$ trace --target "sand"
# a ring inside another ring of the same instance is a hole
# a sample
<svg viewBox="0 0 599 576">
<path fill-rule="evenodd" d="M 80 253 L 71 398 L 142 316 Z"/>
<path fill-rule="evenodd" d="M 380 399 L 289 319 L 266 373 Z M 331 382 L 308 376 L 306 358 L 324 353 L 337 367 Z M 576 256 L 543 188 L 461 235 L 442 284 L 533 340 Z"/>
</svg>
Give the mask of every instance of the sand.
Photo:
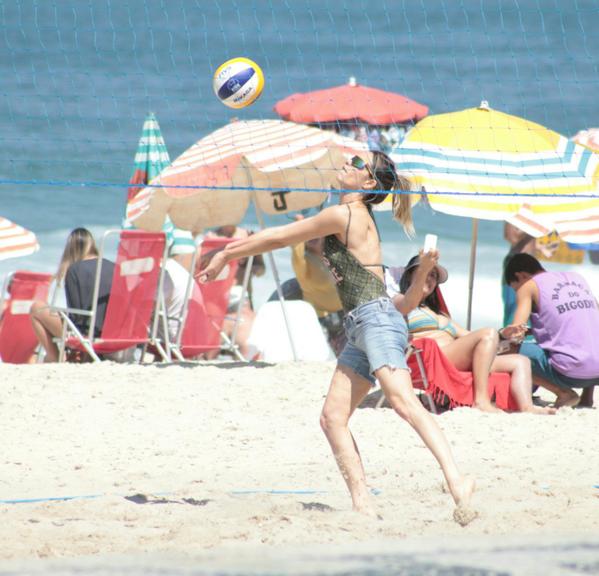
<svg viewBox="0 0 599 576">
<path fill-rule="evenodd" d="M 599 457 L 596 446 L 599 429 L 599 410 L 562 409 L 553 417 L 520 414 L 483 414 L 471 409 L 459 409 L 437 417 L 463 470 L 477 477 L 478 490 L 473 501 L 481 516 L 464 528 L 453 522 L 451 497 L 442 491 L 442 476 L 435 461 L 411 428 L 390 409 L 360 409 L 352 419 L 352 429 L 360 447 L 379 520 L 351 513 L 351 503 L 317 419 L 333 368 L 332 364 L 288 364 L 261 367 L 179 366 L 135 366 L 107 363 L 95 365 L 0 366 L 3 384 L 0 417 L 2 452 L 0 499 L 22 501 L 0 504 L 0 559 L 17 559 L 156 552 L 191 554 L 242 544 L 253 546 L 319 543 L 351 544 L 368 540 L 395 541 L 413 537 L 462 537 L 515 534 L 547 536 L 599 533 Z"/>
</svg>

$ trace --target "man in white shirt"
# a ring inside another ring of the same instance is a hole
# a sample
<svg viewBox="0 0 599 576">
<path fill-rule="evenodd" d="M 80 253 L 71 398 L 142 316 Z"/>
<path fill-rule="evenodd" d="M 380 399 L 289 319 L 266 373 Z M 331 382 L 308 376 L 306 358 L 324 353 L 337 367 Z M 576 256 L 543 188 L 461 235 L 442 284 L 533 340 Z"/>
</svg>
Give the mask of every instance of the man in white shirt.
<svg viewBox="0 0 599 576">
<path fill-rule="evenodd" d="M 170 342 L 175 342 L 180 326 L 190 280 L 190 272 L 196 245 L 191 232 L 176 229 L 173 233 L 173 240 L 169 250 L 169 257 L 166 263 L 163 290 L 169 336 Z"/>
</svg>

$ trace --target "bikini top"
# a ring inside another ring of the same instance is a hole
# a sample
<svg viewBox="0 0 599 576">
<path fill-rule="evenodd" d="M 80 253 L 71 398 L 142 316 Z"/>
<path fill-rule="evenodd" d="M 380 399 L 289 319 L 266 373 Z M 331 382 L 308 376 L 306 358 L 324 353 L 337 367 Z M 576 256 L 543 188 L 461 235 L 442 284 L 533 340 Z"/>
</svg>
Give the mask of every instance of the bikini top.
<svg viewBox="0 0 599 576">
<path fill-rule="evenodd" d="M 457 331 L 450 318 L 447 318 L 447 323 L 441 327 L 439 319 L 429 312 L 423 307 L 418 307 L 411 311 L 408 315 L 407 319 L 408 329 L 411 334 L 415 334 L 437 330 L 445 332 L 454 338 L 457 338 Z"/>
<path fill-rule="evenodd" d="M 324 240 L 323 253 L 323 260 L 330 270 L 335 280 L 339 297 L 345 311 L 349 312 L 360 305 L 378 298 L 387 296 L 384 281 L 366 268 L 376 266 L 382 266 L 382 264 L 364 265 L 347 248 L 349 228 L 351 221 L 351 206 L 346 205 L 349 213 L 345 244 L 334 235 L 326 236 Z M 369 213 L 373 218 L 370 208 Z"/>
</svg>

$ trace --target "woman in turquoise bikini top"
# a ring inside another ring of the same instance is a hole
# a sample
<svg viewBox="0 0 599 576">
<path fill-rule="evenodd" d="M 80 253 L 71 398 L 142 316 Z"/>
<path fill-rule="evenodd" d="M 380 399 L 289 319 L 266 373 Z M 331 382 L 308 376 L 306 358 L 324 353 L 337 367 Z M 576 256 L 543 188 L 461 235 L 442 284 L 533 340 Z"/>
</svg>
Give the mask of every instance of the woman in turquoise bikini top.
<svg viewBox="0 0 599 576">
<path fill-rule="evenodd" d="M 225 249 L 215 255 L 199 275 L 200 282 L 213 281 L 229 261 L 262 253 L 318 238 L 325 238 L 324 255 L 337 282 L 338 292 L 344 307 L 354 323 L 353 329 L 361 332 L 360 337 L 370 334 L 370 349 L 378 354 L 385 351 L 372 338 L 373 334 L 383 334 L 388 341 L 391 336 L 383 310 L 393 310 L 393 322 L 397 322 L 397 313 L 385 292 L 380 240 L 369 206 L 383 201 L 390 191 L 409 190 L 409 182 L 397 174 L 392 160 L 383 153 L 375 152 L 354 157 L 337 172 L 337 184 L 342 190 L 340 204 L 325 209 L 315 216 L 283 226 L 266 229 L 241 240 L 228 244 Z M 351 496 L 354 510 L 369 514 L 375 514 L 360 455 L 348 425 L 350 417 L 371 389 L 371 382 L 346 365 L 337 364 L 321 414 L 321 424 Z M 474 481 L 459 472 L 444 435 L 434 419 L 424 408 L 414 394 L 408 370 L 386 363 L 373 371 L 389 402 L 396 412 L 409 422 L 431 450 L 442 469 L 454 501 L 460 510 L 453 518 L 465 524 L 475 516 L 466 509 L 475 486 Z M 393 197 L 393 213 L 407 231 L 413 231 L 410 195 L 397 193 Z M 367 307 L 371 313 L 373 303 L 378 321 L 375 326 L 365 321 L 357 327 L 359 311 Z M 351 348 L 355 360 L 368 365 L 370 358 L 365 350 Z M 404 350 L 399 355 L 405 366 Z"/>
<path fill-rule="evenodd" d="M 399 286 L 401 294 L 394 297 L 394 303 L 398 311 L 407 317 L 409 332 L 416 338 L 431 338 L 435 340 L 446 358 L 460 371 L 472 372 L 474 388 L 474 406 L 484 411 L 501 411 L 492 404 L 488 391 L 489 377 L 490 372 L 508 372 L 511 378 L 511 393 L 521 411 L 543 414 L 554 413 L 546 408 L 536 407 L 532 402 L 532 376 L 530 362 L 520 354 L 498 354 L 499 333 L 495 328 L 485 328 L 469 331 L 461 327 L 448 316 L 442 312 L 437 294 L 437 286 L 448 279 L 448 272 L 438 264 L 439 252 L 435 252 L 412 257 L 408 263 L 401 278 Z"/>
</svg>

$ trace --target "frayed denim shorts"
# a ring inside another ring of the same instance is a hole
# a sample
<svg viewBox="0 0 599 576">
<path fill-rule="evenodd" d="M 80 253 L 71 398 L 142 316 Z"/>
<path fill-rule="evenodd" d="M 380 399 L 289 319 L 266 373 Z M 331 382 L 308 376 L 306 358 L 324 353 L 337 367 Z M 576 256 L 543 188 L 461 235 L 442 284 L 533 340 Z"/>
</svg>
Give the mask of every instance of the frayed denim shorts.
<svg viewBox="0 0 599 576">
<path fill-rule="evenodd" d="M 392 301 L 386 297 L 382 297 L 363 304 L 346 314 L 344 321 L 344 327 L 347 339 L 347 343 L 338 359 L 338 363 L 349 368 L 375 385 L 374 372 L 380 368 L 386 366 L 396 369 L 408 369 L 405 356 L 408 340 L 408 331 L 404 317 L 397 311 Z"/>
</svg>

